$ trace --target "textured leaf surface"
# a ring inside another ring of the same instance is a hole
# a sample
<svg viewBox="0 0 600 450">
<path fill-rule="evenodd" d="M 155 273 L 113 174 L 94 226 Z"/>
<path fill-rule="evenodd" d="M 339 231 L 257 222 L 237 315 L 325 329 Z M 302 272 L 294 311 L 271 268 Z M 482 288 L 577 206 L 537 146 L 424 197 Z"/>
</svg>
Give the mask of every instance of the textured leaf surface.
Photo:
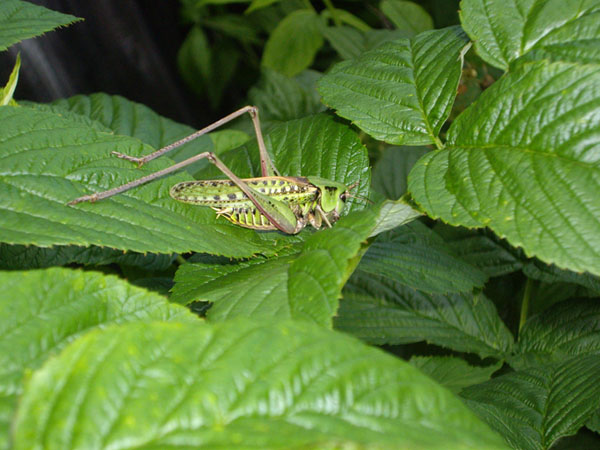
<svg viewBox="0 0 600 450">
<path fill-rule="evenodd" d="M 373 170 L 373 179 L 372 183 L 373 189 L 388 198 L 394 200 L 399 198 L 406 193 L 407 187 L 407 178 L 410 171 L 418 159 L 431 149 L 424 147 L 389 147 L 377 162 Z"/>
<path fill-rule="evenodd" d="M 423 372 L 439 383 L 453 392 L 458 393 L 466 387 L 488 381 L 493 373 L 497 371 L 502 366 L 502 362 L 489 366 L 481 367 L 469 365 L 465 360 L 455 357 L 427 356 L 428 357 L 417 356 L 411 358 L 409 362 Z"/>
<path fill-rule="evenodd" d="M 451 250 L 437 234 L 420 222 L 414 221 L 378 238 L 369 248 L 362 260 L 360 267 L 362 271 L 376 275 L 382 275 L 395 280 L 405 285 L 425 292 L 434 293 L 463 292 L 470 291 L 476 287 L 482 287 L 487 278 L 486 274 L 456 257 Z"/>
<path fill-rule="evenodd" d="M 308 71 L 302 72 L 303 78 L 291 78 L 269 69 L 263 68 L 261 79 L 257 85 L 251 89 L 248 95 L 250 103 L 260 108 L 261 121 L 269 121 L 273 120 L 284 121 L 300 118 L 323 111 L 324 107 L 320 101 L 320 97 L 315 87 L 316 81 L 320 76 L 319 72 Z"/>
<path fill-rule="evenodd" d="M 0 4 L 0 51 L 6 50 L 10 46 L 22 40 L 40 35 L 55 28 L 68 25 L 81 19 L 76 17 L 47 9 L 41 6 L 35 5 L 29 2 L 17 0 L 3 0 Z"/>
<path fill-rule="evenodd" d="M 434 229 L 444 240 L 446 244 L 456 256 L 472 266 L 477 268 L 485 273 L 490 277 L 495 277 L 518 271 L 522 268 L 523 264 L 520 258 L 518 252 L 511 248 L 506 244 L 501 242 L 493 236 L 491 232 L 483 230 L 472 230 L 460 227 L 451 227 L 442 223 L 437 223 Z"/>
<path fill-rule="evenodd" d="M 576 356 L 582 356 L 593 353 L 600 354 L 600 301 L 596 299 L 580 299 L 561 302 L 527 320 L 520 333 L 519 341 L 514 354 L 509 361 L 514 366 L 519 367 L 546 362 L 559 361 Z"/>
<path fill-rule="evenodd" d="M 390 212 L 388 207 L 395 202 L 386 202 L 367 210 L 359 211 L 341 219 L 332 229 L 320 231 L 309 236 L 304 243 L 298 242 L 291 247 L 282 250 L 277 257 L 266 259 L 257 258 L 240 262 L 224 261 L 192 263 L 183 265 L 177 271 L 170 301 L 186 304 L 195 300 L 215 303 L 206 313 L 209 320 L 217 321 L 239 316 L 257 318 L 300 318 L 312 320 L 326 326 L 331 326 L 331 318 L 337 310 L 340 291 L 364 251 L 363 241 L 369 236 L 375 234 L 384 221 L 390 228 L 415 218 L 407 211 Z"/>
<path fill-rule="evenodd" d="M 233 321 L 213 326 L 177 324 L 131 324 L 91 333 L 78 340 L 36 374 L 28 385 L 15 425 L 15 450 L 42 446 L 65 449 L 90 449 L 119 447 L 126 441 L 129 447 L 188 448 L 329 448 L 342 446 L 392 448 L 403 447 L 437 449 L 447 448 L 478 449 L 505 448 L 500 438 L 479 421 L 459 400 L 411 366 L 377 350 L 369 348 L 348 337 L 307 324 L 287 323 L 276 325 L 260 322 Z"/>
<path fill-rule="evenodd" d="M 34 246 L 0 244 L 0 270 L 7 270 L 41 268 L 70 264 L 97 265 L 105 265 L 114 263 L 142 268 L 146 270 L 166 270 L 172 263 L 175 257 L 170 254 L 155 254 L 125 253 L 119 250 L 94 246 L 85 247 L 77 246 L 55 246 L 48 248 L 42 248 Z"/>
<path fill-rule="evenodd" d="M 424 145 L 439 142 L 438 133 L 449 114 L 456 92 L 461 71 L 460 51 L 466 44 L 466 37 L 458 26 L 423 33 L 411 39 L 399 39 L 362 54 L 359 58 L 337 64 L 319 82 L 319 90 L 325 103 L 336 110 L 339 115 L 351 121 L 364 131 L 375 138 L 393 144 Z"/>
<path fill-rule="evenodd" d="M 429 30 L 433 28 L 433 21 L 427 12 L 419 5 L 411 1 L 397 0 L 383 0 L 380 6 L 381 10 L 392 22 L 398 29 L 408 31 L 413 34 L 417 34 Z"/>
<path fill-rule="evenodd" d="M 52 355 L 56 355 L 65 345 L 88 330 L 114 323 L 151 320 L 198 321 L 196 317 L 180 306 L 169 304 L 165 298 L 132 286 L 113 276 L 105 276 L 98 273 L 77 271 L 57 268 L 41 271 L 15 272 L 0 272 L 0 283 L 2 287 L 0 294 L 0 377 L 0 448 L 7 448 L 9 425 L 17 403 L 17 399 L 22 391 L 23 377 L 26 372 L 37 368 Z"/>
<path fill-rule="evenodd" d="M 487 62 L 497 67 L 507 69 L 510 62 L 527 52 L 541 48 L 591 39 L 600 38 L 600 0 L 524 0 L 508 3 L 502 0 L 461 0 L 461 18 L 462 26 L 475 43 L 477 53 Z"/>
<path fill-rule="evenodd" d="M 600 376 L 600 355 L 592 355 L 570 359 L 556 364 L 535 367 L 501 376 L 485 383 L 465 389 L 461 393 L 469 407 L 505 438 L 512 448 L 525 450 L 534 449 L 548 449 L 561 437 L 574 434 L 585 422 L 599 406 L 600 384 L 598 380 Z"/>
<path fill-rule="evenodd" d="M 265 46 L 262 61 L 263 65 L 288 76 L 294 76 L 310 66 L 317 52 L 323 44 L 323 39 L 321 31 L 322 20 L 314 10 L 301 9 L 293 12 L 284 18 L 272 32 Z"/>
<path fill-rule="evenodd" d="M 524 274 L 529 277 L 547 283 L 556 283 L 560 282 L 576 284 L 585 287 L 590 290 L 600 294 L 600 277 L 592 275 L 588 273 L 578 273 L 557 268 L 556 266 L 544 264 L 538 260 L 533 260 L 526 264 L 523 269 Z"/>
<path fill-rule="evenodd" d="M 498 315 L 492 302 L 483 295 L 460 294 L 440 295 L 422 293 L 385 276 L 364 273 L 359 266 L 345 288 L 338 315 L 334 321 L 335 328 L 352 334 L 370 343 L 377 344 L 402 344 L 424 341 L 458 351 L 475 353 L 483 357 L 492 356 L 501 360 L 510 352 L 513 342 L 513 337 Z"/>
<path fill-rule="evenodd" d="M 597 193 L 600 189 L 600 142 L 597 130 L 600 125 L 600 65 L 537 62 L 521 64 L 484 92 L 477 102 L 467 110 L 453 123 L 449 132 L 447 150 L 432 152 L 419 161 L 409 176 L 409 189 L 418 203 L 432 216 L 456 225 L 487 226 L 515 246 L 522 246 L 526 253 L 564 268 L 600 274 L 600 204 L 597 200 Z"/>
<path fill-rule="evenodd" d="M 168 161 L 152 161 L 141 169 L 110 156 L 112 150 L 134 155 L 151 152 L 150 148 L 135 139 L 98 132 L 84 125 L 63 119 L 53 114 L 6 106 L 0 108 L 0 157 L 2 161 L 0 172 L 0 240 L 10 244 L 63 245 L 98 245 L 141 252 L 165 253 L 195 251 L 241 257 L 257 253 L 274 254 L 278 245 L 290 239 L 278 233 L 261 234 L 234 226 L 223 220 L 217 220 L 212 209 L 179 203 L 169 197 L 168 190 L 175 182 L 190 179 L 181 173 L 94 204 L 81 204 L 69 208 L 66 203 L 82 194 L 114 187 L 169 165 Z M 333 180 L 350 183 L 360 181 L 358 191 L 365 195 L 369 181 L 366 153 L 355 134 L 345 126 L 323 116 L 318 116 L 285 125 L 267 142 L 279 164 L 278 155 L 285 155 L 285 162 L 278 167 L 283 173 L 289 175 L 320 175 Z M 248 167 L 248 147 L 229 157 L 222 156 L 226 163 L 235 160 L 242 163 L 233 168 L 240 176 L 258 174 Z M 254 146 L 250 151 L 258 166 L 258 152 Z"/>
</svg>

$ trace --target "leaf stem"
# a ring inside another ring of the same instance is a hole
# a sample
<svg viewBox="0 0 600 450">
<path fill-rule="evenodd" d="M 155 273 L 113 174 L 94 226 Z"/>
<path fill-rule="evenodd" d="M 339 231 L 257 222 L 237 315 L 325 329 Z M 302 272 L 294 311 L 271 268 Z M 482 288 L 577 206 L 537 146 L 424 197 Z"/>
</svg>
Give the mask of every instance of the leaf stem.
<svg viewBox="0 0 600 450">
<path fill-rule="evenodd" d="M 180 254 L 177 254 L 176 259 L 177 263 L 181 265 L 184 264 L 188 263 L 187 262 Z"/>
<path fill-rule="evenodd" d="M 338 27 L 342 25 L 341 19 L 340 18 L 338 14 L 331 1 L 332 0 L 323 0 L 323 2 L 330 13 L 333 21 L 336 27 Z"/>
<path fill-rule="evenodd" d="M 533 282 L 531 278 L 527 278 L 526 284 L 525 285 L 521 307 L 519 326 L 519 334 L 527 320 L 529 308 L 530 301 L 533 288 Z"/>
<path fill-rule="evenodd" d="M 306 5 L 307 9 L 309 9 L 315 12 L 316 12 L 315 8 L 313 6 L 310 1 L 311 0 L 304 0 L 304 4 Z"/>
</svg>

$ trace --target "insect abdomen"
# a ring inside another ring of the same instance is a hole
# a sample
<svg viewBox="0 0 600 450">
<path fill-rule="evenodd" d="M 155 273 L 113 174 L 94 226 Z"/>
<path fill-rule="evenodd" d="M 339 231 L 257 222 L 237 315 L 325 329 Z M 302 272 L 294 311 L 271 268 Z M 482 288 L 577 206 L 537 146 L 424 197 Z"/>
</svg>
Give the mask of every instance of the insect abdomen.
<svg viewBox="0 0 600 450">
<path fill-rule="evenodd" d="M 221 215 L 234 224 L 244 227 L 259 230 L 276 230 L 277 228 L 263 215 L 254 207 L 237 207 L 233 208 L 225 208 L 217 211 L 217 216 Z"/>
</svg>

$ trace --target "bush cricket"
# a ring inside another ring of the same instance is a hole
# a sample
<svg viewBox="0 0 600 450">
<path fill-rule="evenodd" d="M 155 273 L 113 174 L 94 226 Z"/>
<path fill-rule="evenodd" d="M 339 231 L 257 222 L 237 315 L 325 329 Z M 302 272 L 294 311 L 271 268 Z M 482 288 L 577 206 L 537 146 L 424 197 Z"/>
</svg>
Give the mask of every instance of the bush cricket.
<svg viewBox="0 0 600 450">
<path fill-rule="evenodd" d="M 178 183 L 170 189 L 170 196 L 178 201 L 212 207 L 216 212 L 218 217 L 222 216 L 233 224 L 256 230 L 279 230 L 288 234 L 296 234 L 309 224 L 316 229 L 320 229 L 323 223 L 329 227 L 338 220 L 348 198 L 353 197 L 349 191 L 357 186 L 358 182 L 349 186 L 336 182 L 313 176 L 301 177 L 281 176 L 270 159 L 263 140 L 257 108 L 253 106 L 246 106 L 194 133 L 141 158 L 137 158 L 113 151 L 114 156 L 136 163 L 140 167 L 147 162 L 156 158 L 219 127 L 248 112 L 252 119 L 260 154 L 261 177 L 242 179 L 236 176 L 213 152 L 204 152 L 144 177 L 105 191 L 83 196 L 73 200 L 67 204 L 72 205 L 86 201 L 93 202 L 113 196 L 173 172 L 205 158 L 227 176 L 229 180 L 197 180 Z"/>
</svg>

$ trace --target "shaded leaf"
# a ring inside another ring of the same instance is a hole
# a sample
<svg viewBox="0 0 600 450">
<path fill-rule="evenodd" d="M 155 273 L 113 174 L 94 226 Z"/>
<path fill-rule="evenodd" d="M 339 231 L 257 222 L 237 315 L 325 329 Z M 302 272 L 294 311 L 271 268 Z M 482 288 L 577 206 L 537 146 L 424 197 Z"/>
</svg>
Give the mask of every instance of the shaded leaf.
<svg viewBox="0 0 600 450">
<path fill-rule="evenodd" d="M 42 248 L 33 246 L 13 245 L 0 244 L 0 270 L 6 270 L 44 268 L 52 266 L 59 266 L 73 263 L 87 265 L 104 265 L 114 263 L 140 267 L 146 270 L 164 270 L 172 264 L 174 257 L 169 254 L 150 254 L 128 253 L 118 250 L 93 246 L 88 247 L 74 246 L 55 246 L 48 248 Z"/>
<path fill-rule="evenodd" d="M 522 268 L 523 264 L 518 251 L 509 247 L 506 243 L 502 243 L 488 231 L 468 229 L 460 227 L 452 227 L 439 222 L 433 229 L 444 239 L 444 241 L 456 256 L 472 266 L 478 268 L 490 277 L 496 277 L 518 271 Z"/>
<path fill-rule="evenodd" d="M 367 347 L 346 336 L 303 323 L 286 322 L 276 325 L 263 322 L 231 321 L 213 326 L 159 323 L 149 324 L 131 324 L 90 333 L 77 341 L 33 376 L 23 399 L 15 425 L 15 450 L 43 445 L 62 449 L 114 447 L 126 442 L 128 446 L 165 448 L 236 448 L 241 446 L 256 448 L 310 447 L 319 448 L 375 446 L 379 448 L 418 447 L 431 449 L 454 448 L 493 449 L 506 448 L 499 437 L 478 421 L 459 400 L 409 365 L 379 351 Z M 50 411 L 61 411 L 57 417 Z"/>
<path fill-rule="evenodd" d="M 391 147 L 386 149 L 382 157 L 378 160 L 373 169 L 373 178 L 372 185 L 373 189 L 388 198 L 393 200 L 398 199 L 407 192 L 407 180 L 408 174 L 413 166 L 419 158 L 430 150 L 425 147 Z"/>
<path fill-rule="evenodd" d="M 443 295 L 422 293 L 384 276 L 364 273 L 359 266 L 343 291 L 343 296 L 338 314 L 334 321 L 335 328 L 354 335 L 370 343 L 379 345 L 386 344 L 403 344 L 424 341 L 458 351 L 475 353 L 483 357 L 492 356 L 498 359 L 504 359 L 511 349 L 513 342 L 513 337 L 500 318 L 492 302 L 482 294 L 475 296 L 467 293 Z"/>
<path fill-rule="evenodd" d="M 306 86 L 296 79 L 288 77 L 273 70 L 263 68 L 261 78 L 257 84 L 248 92 L 248 98 L 251 104 L 259 107 L 262 121 L 286 121 L 300 118 L 323 111 L 325 107 L 321 104 L 319 95 L 316 89 L 316 80 L 321 76 L 318 72 L 309 71 L 306 78 L 310 77 L 311 82 Z"/>
<path fill-rule="evenodd" d="M 477 227 L 487 226 L 514 246 L 523 247 L 525 253 L 563 268 L 600 274 L 600 209 L 596 194 L 600 188 L 600 172 L 597 129 L 600 124 L 600 65 L 537 62 L 521 64 L 483 93 L 480 98 L 453 123 L 448 134 L 448 149 L 427 154 L 416 164 L 409 177 L 409 188 L 415 200 L 434 218 L 441 218 L 450 224 Z"/>
<path fill-rule="evenodd" d="M 47 9 L 41 6 L 35 5 L 29 2 L 17 0 L 3 0 L 0 4 L 0 51 L 6 50 L 10 46 L 22 40 L 37 36 L 59 27 L 68 25 L 83 19 Z"/>
<path fill-rule="evenodd" d="M 319 90 L 325 103 L 336 110 L 339 115 L 351 121 L 374 138 L 393 144 L 420 145 L 435 143 L 440 144 L 438 133 L 449 114 L 455 97 L 462 65 L 460 53 L 466 44 L 466 37 L 458 26 L 424 33 L 410 39 L 401 39 L 386 43 L 375 49 L 364 53 L 357 59 L 336 64 L 319 82 Z"/>
<path fill-rule="evenodd" d="M 575 434 L 598 407 L 598 399 L 600 395 L 600 355 L 591 355 L 571 359 L 555 364 L 542 365 L 504 375 L 482 384 L 464 389 L 460 395 L 465 398 L 466 404 L 493 428 L 503 436 L 513 449 L 548 449 L 561 437 Z"/>
<path fill-rule="evenodd" d="M 600 354 L 600 302 L 596 299 L 580 299 L 561 302 L 530 318 L 526 321 L 519 335 L 519 341 L 514 353 L 509 360 L 510 364 L 519 368 L 548 362 L 565 360 L 571 357 L 593 354 Z"/>
<path fill-rule="evenodd" d="M 299 73 L 311 65 L 316 54 L 323 44 L 323 38 L 320 29 L 322 25 L 321 19 L 313 10 L 302 9 L 293 12 L 284 18 L 277 26 L 271 34 L 265 46 L 262 61 L 263 66 L 270 68 L 290 77 Z"/>
<path fill-rule="evenodd" d="M 97 273 L 55 268 L 41 271 L 11 272 L 0 272 L 0 283 L 2 287 L 0 294 L 0 332 L 3 337 L 0 341 L 0 448 L 6 448 L 10 422 L 22 390 L 24 374 L 38 367 L 51 356 L 57 354 L 64 346 L 89 330 L 113 323 L 159 320 L 185 322 L 198 322 L 197 318 L 180 306 L 169 304 L 165 298 L 130 285 L 114 276 L 107 276 Z"/>
<path fill-rule="evenodd" d="M 497 371 L 502 366 L 502 362 L 489 366 L 481 367 L 469 365 L 465 360 L 457 357 L 433 356 L 413 356 L 408 362 L 454 393 L 458 393 L 466 387 L 488 381 L 493 373 Z"/>
<path fill-rule="evenodd" d="M 576 284 L 584 287 L 599 294 L 600 294 L 600 277 L 592 275 L 586 272 L 582 273 L 578 273 L 561 269 L 555 266 L 545 264 L 538 260 L 532 260 L 524 266 L 523 271 L 526 276 L 547 283 L 556 283 L 560 282 Z"/>
<path fill-rule="evenodd" d="M 486 274 L 456 257 L 451 250 L 437 234 L 420 222 L 414 221 L 381 236 L 371 245 L 361 261 L 360 269 L 364 272 L 376 275 L 381 275 L 394 280 L 418 290 L 431 293 L 442 293 L 471 291 L 476 287 L 482 287 L 487 278 Z"/>
<path fill-rule="evenodd" d="M 381 10 L 392 22 L 398 29 L 408 31 L 415 35 L 433 28 L 433 21 L 427 12 L 419 5 L 411 1 L 397 0 L 383 0 L 380 5 Z"/>
</svg>

